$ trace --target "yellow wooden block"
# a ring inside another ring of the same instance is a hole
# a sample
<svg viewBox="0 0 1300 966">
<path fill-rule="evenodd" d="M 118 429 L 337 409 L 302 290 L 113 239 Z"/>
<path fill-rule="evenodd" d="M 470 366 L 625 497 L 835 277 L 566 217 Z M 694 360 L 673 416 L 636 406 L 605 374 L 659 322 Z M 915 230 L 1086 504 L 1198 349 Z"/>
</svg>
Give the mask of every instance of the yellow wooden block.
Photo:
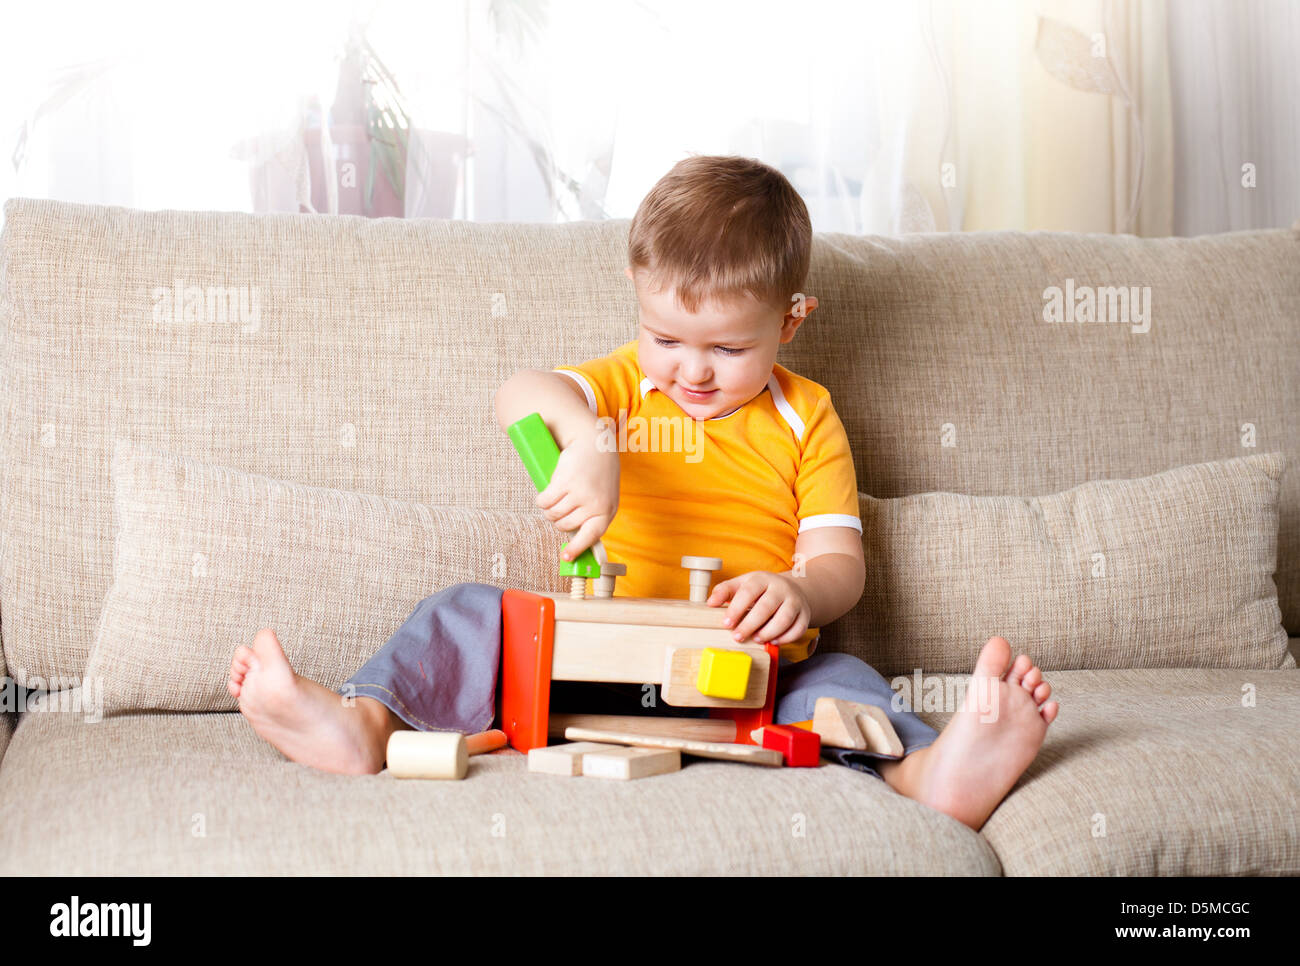
<svg viewBox="0 0 1300 966">
<path fill-rule="evenodd" d="M 747 692 L 752 660 L 749 654 L 739 651 L 705 647 L 701 660 L 697 683 L 698 690 L 707 696 L 737 700 L 743 700 Z"/>
</svg>

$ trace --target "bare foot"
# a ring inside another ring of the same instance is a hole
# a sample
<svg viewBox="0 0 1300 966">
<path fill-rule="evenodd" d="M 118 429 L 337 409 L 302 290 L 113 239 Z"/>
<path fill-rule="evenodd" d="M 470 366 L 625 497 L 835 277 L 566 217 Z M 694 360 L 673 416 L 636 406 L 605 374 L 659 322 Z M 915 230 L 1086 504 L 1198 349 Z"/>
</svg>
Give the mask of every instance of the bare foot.
<svg viewBox="0 0 1300 966">
<path fill-rule="evenodd" d="M 978 831 L 1036 755 L 1060 707 L 1057 701 L 1044 703 L 1052 691 L 1038 667 L 1022 653 L 1008 669 L 1011 651 L 1008 641 L 995 636 L 985 644 L 977 660 L 963 705 L 932 744 L 878 769 L 887 782 L 899 792 L 955 818 Z"/>
<path fill-rule="evenodd" d="M 227 690 L 239 700 L 239 709 L 257 733 L 292 761 L 330 772 L 349 774 L 375 774 L 384 768 L 388 738 L 397 727 L 407 727 L 385 705 L 371 698 L 358 697 L 352 707 L 345 706 L 343 696 L 294 673 L 273 630 L 265 627 L 256 634 L 252 648 L 242 645 L 234 651 Z"/>
</svg>

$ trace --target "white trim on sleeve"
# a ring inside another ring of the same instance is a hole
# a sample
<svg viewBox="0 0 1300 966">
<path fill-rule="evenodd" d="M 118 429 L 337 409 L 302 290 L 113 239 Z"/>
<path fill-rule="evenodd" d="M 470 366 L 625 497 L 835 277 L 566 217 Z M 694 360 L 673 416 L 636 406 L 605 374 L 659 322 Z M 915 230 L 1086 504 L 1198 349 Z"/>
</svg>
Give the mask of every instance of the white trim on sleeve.
<svg viewBox="0 0 1300 966">
<path fill-rule="evenodd" d="M 552 370 L 573 379 L 582 389 L 587 401 L 590 411 L 594 414 L 598 414 L 598 408 L 593 390 L 587 379 L 579 373 L 569 370 L 556 368 Z"/>
<path fill-rule="evenodd" d="M 798 531 L 800 533 L 816 528 L 832 526 L 852 527 L 860 533 L 864 531 L 859 517 L 848 514 L 818 514 L 801 519 Z"/>
</svg>

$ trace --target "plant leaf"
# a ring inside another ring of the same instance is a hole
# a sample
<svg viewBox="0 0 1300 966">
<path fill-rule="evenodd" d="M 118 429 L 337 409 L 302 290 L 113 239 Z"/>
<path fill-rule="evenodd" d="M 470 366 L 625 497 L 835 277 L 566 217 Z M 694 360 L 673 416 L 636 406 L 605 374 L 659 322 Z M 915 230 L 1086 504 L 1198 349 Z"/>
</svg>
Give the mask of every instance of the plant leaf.
<svg viewBox="0 0 1300 966">
<path fill-rule="evenodd" d="M 1035 46 L 1038 59 L 1047 72 L 1060 81 L 1080 91 L 1102 93 L 1129 100 L 1126 90 L 1115 70 L 1108 53 L 1104 56 L 1094 56 L 1091 39 L 1071 25 L 1040 15 Z"/>
</svg>

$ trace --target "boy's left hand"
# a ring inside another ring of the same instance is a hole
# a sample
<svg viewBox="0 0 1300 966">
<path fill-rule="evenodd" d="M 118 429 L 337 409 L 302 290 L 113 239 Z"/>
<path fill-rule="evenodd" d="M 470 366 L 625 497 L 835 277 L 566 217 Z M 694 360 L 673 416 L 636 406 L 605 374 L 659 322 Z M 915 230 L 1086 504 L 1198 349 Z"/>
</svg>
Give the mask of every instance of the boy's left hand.
<svg viewBox="0 0 1300 966">
<path fill-rule="evenodd" d="M 720 606 L 730 601 L 725 625 L 734 628 L 733 639 L 741 644 L 753 633 L 755 643 L 788 643 L 799 639 L 809 627 L 811 606 L 799 583 L 786 575 L 762 571 L 753 571 L 720 582 L 713 587 L 707 600 L 708 606 Z"/>
</svg>

